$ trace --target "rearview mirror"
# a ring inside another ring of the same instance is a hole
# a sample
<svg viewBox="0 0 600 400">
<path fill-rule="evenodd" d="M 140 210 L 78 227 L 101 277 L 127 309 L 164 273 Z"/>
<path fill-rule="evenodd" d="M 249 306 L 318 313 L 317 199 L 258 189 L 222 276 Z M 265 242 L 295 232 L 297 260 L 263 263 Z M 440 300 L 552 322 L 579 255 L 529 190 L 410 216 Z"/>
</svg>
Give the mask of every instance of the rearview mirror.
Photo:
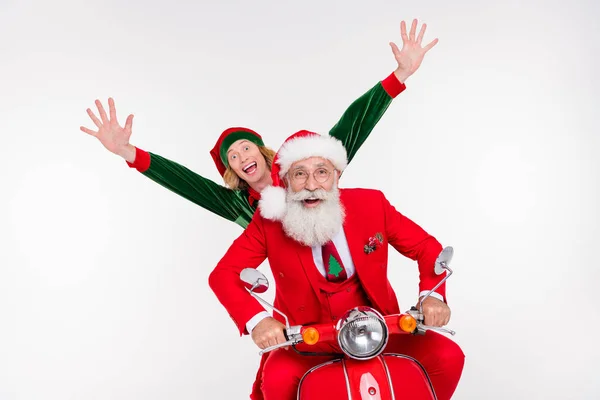
<svg viewBox="0 0 600 400">
<path fill-rule="evenodd" d="M 437 275 L 441 275 L 449 264 L 452 259 L 453 255 L 453 248 L 450 246 L 444 248 L 437 258 L 435 263 L 434 270 Z"/>
<path fill-rule="evenodd" d="M 247 268 L 242 270 L 240 274 L 240 278 L 244 283 L 247 289 L 254 293 L 263 293 L 267 291 L 269 287 L 269 283 L 267 278 L 259 271 L 253 268 Z"/>
</svg>

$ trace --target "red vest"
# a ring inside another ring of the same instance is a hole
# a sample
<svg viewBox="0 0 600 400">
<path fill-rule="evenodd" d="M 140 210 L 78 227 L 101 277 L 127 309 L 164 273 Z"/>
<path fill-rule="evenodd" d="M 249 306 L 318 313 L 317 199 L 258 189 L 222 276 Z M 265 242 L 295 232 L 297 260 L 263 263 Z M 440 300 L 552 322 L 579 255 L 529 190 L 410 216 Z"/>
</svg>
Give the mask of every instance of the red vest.
<svg viewBox="0 0 600 400">
<path fill-rule="evenodd" d="M 348 279 L 342 282 L 330 282 L 315 268 L 310 269 L 311 278 L 319 290 L 318 295 L 320 299 L 321 308 L 320 319 L 319 323 L 336 322 L 345 312 L 354 307 L 362 305 L 371 305 L 358 277 L 355 273 Z"/>
</svg>

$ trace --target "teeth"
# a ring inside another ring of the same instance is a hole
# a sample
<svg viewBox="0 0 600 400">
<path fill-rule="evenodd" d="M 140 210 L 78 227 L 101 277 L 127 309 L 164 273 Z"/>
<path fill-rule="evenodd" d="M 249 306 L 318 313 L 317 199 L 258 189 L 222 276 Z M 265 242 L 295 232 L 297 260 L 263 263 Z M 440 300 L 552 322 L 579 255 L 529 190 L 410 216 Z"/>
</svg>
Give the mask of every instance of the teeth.
<svg viewBox="0 0 600 400">
<path fill-rule="evenodd" d="M 256 162 L 252 162 L 252 163 L 248 165 L 244 168 L 243 169 L 244 172 L 247 172 L 250 167 L 255 166 L 256 166 Z"/>
</svg>

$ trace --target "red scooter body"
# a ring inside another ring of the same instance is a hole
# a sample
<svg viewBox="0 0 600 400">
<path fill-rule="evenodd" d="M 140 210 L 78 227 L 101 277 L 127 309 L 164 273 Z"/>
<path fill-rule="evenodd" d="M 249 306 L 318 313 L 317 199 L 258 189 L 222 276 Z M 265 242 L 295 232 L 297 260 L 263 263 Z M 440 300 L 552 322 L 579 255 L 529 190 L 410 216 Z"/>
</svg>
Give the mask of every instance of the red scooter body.
<svg viewBox="0 0 600 400">
<path fill-rule="evenodd" d="M 302 400 L 398 400 L 402 399 L 419 400 L 436 400 L 435 394 L 427 373 L 418 361 L 405 355 L 384 353 L 376 357 L 365 360 L 354 359 L 348 356 L 321 364 L 308 371 L 300 381 L 297 399 Z M 307 330 L 318 331 L 318 342 L 329 341 L 336 341 L 336 327 L 330 324 L 302 327 L 301 334 L 305 334 Z M 385 316 L 384 320 L 390 334 L 410 334 L 401 328 L 401 317 L 407 317 L 407 321 L 412 320 L 408 314 Z M 412 327 L 408 326 L 409 332 Z"/>
<path fill-rule="evenodd" d="M 337 343 L 341 350 L 340 357 L 316 366 L 304 374 L 299 384 L 297 400 L 398 400 L 402 399 L 419 400 L 436 400 L 436 395 L 426 371 L 418 361 L 405 355 L 385 353 L 385 347 L 390 334 L 426 334 L 426 330 L 438 330 L 454 335 L 453 331 L 443 328 L 423 325 L 424 317 L 421 309 L 413 307 L 407 313 L 384 316 L 369 307 L 359 306 L 349 311 L 335 324 L 323 324 L 307 326 L 296 325 L 290 327 L 287 316 L 255 294 L 266 292 L 269 282 L 263 274 L 254 269 L 248 268 L 241 272 L 240 277 L 253 297 L 283 316 L 286 321 L 285 333 L 287 341 L 261 350 L 260 355 L 282 347 L 293 346 L 299 353 L 309 357 L 313 355 L 325 355 L 305 350 L 319 343 Z M 438 276 L 448 270 L 447 275 L 420 300 L 422 309 L 422 302 L 453 274 L 448 266 L 453 254 L 453 247 L 445 247 L 435 262 L 434 271 Z M 361 343 L 359 347 L 353 347 L 347 343 L 350 339 L 357 343 L 360 338 Z M 303 352 L 296 348 L 297 344 L 303 344 Z M 332 357 L 337 354 L 326 353 Z"/>
<path fill-rule="evenodd" d="M 431 400 L 436 399 L 429 378 L 421 365 L 415 360 L 406 356 L 395 354 L 384 354 L 372 359 L 364 361 L 347 358 L 339 359 L 324 363 L 313 368 L 305 374 L 300 383 L 297 399 L 302 400 L 386 400 L 390 399 Z"/>
</svg>

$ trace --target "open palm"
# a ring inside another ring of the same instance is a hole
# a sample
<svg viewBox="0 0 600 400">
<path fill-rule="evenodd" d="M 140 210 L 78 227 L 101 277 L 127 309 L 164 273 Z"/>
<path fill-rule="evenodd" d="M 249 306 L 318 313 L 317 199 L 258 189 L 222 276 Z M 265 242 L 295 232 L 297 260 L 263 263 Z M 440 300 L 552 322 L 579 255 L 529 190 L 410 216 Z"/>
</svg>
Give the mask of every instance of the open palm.
<svg viewBox="0 0 600 400">
<path fill-rule="evenodd" d="M 98 132 L 81 126 L 80 129 L 84 132 L 96 137 L 106 149 L 113 153 L 121 156 L 126 152 L 129 145 L 129 141 L 132 131 L 133 115 L 128 116 L 124 127 L 120 126 L 117 119 L 115 106 L 113 98 L 108 98 L 109 112 L 109 118 L 107 115 L 100 101 L 96 99 L 95 103 L 98 109 L 100 119 L 94 114 L 92 110 L 88 108 L 87 112 L 89 116 L 98 129 Z"/>
<path fill-rule="evenodd" d="M 418 36 L 415 36 L 418 22 L 415 18 L 411 26 L 410 33 L 407 34 L 405 21 L 401 21 L 401 35 L 403 43 L 401 50 L 395 43 L 391 42 L 390 45 L 395 58 L 398 64 L 398 68 L 396 72 L 405 79 L 412 75 L 420 66 L 426 53 L 438 43 L 438 39 L 436 38 L 424 47 L 422 47 L 422 42 L 427 26 L 426 24 L 423 24 L 419 32 Z"/>
</svg>

